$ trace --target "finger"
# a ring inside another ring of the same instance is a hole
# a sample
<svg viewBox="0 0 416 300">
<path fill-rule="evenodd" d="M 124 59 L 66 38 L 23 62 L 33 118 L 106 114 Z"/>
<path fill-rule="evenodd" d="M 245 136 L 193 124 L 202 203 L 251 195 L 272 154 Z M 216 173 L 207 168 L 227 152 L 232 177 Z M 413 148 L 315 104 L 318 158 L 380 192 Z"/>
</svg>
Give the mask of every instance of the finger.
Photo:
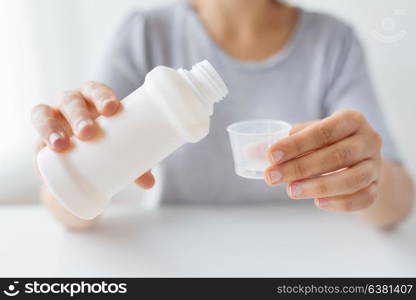
<svg viewBox="0 0 416 300">
<path fill-rule="evenodd" d="M 365 160 L 352 167 L 326 175 L 304 180 L 293 182 L 288 185 L 288 191 L 291 198 L 297 199 L 328 197 L 354 193 L 368 186 L 373 182 L 378 181 L 378 167 L 375 160 Z"/>
<path fill-rule="evenodd" d="M 279 173 L 279 182 L 274 182 L 274 184 L 299 180 L 331 172 L 347 167 L 351 166 L 361 161 L 371 157 L 374 151 L 373 147 L 368 146 L 372 144 L 363 135 L 357 134 L 342 140 L 339 142 L 297 158 L 287 161 L 283 163 L 270 166 L 266 169 L 266 173 L 274 172 L 274 174 Z"/>
<path fill-rule="evenodd" d="M 357 132 L 364 119 L 361 113 L 353 111 L 342 111 L 313 124 L 294 134 L 277 142 L 271 146 L 268 153 L 268 157 L 271 163 L 280 163 L 294 158 L 303 154 L 323 147 L 334 143 Z"/>
<path fill-rule="evenodd" d="M 149 189 L 153 187 L 155 183 L 155 179 L 151 171 L 149 171 L 147 172 L 135 180 L 135 183 L 141 187 L 145 189 Z"/>
<path fill-rule="evenodd" d="M 92 138 L 96 133 L 97 127 L 93 120 L 85 100 L 79 91 L 68 91 L 61 94 L 59 101 L 59 107 L 60 111 L 71 126 L 72 130 L 77 137 L 82 140 L 87 140 Z"/>
<path fill-rule="evenodd" d="M 350 212 L 365 209 L 371 206 L 377 200 L 378 196 L 378 186 L 376 183 L 372 183 L 370 186 L 355 193 L 350 195 L 346 195 L 334 197 L 320 198 L 315 198 L 315 205 L 319 208 L 327 210 L 345 212 Z"/>
<path fill-rule="evenodd" d="M 69 145 L 69 140 L 68 135 L 65 131 L 63 124 L 65 122 L 59 114 L 51 107 L 47 105 L 41 104 L 34 107 L 31 115 L 32 123 L 39 135 L 42 139 L 52 150 L 60 152 L 66 150 Z"/>
<path fill-rule="evenodd" d="M 84 84 L 83 84 L 80 90 L 83 97 L 92 103 L 100 114 L 107 117 L 115 114 L 118 110 L 120 105 L 120 101 L 112 89 L 108 86 L 104 84 L 92 81 L 90 81 Z"/>
<path fill-rule="evenodd" d="M 290 131 L 290 135 L 292 135 L 296 133 L 313 124 L 317 122 L 318 121 L 308 121 L 308 122 L 296 124 L 293 125 Z"/>
</svg>

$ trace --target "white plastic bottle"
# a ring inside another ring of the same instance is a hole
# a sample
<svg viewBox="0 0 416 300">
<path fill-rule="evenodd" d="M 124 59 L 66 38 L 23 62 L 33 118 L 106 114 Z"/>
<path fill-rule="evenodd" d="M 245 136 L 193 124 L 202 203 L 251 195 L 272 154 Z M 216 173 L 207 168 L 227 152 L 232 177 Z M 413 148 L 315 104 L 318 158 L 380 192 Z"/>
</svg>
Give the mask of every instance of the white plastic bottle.
<svg viewBox="0 0 416 300">
<path fill-rule="evenodd" d="M 64 153 L 53 152 L 47 147 L 40 151 L 37 158 L 40 171 L 48 190 L 67 209 L 75 215 L 84 219 L 92 219 L 101 213 L 114 195 L 139 176 L 147 171 L 182 145 L 188 142 L 194 143 L 199 141 L 209 133 L 209 119 L 213 112 L 213 104 L 223 99 L 228 91 L 222 79 L 207 60 L 194 65 L 190 71 L 181 69 L 177 70 L 162 66 L 158 66 L 148 73 L 142 86 L 124 99 L 120 111 L 114 116 L 110 118 L 99 117 L 96 121 L 101 130 L 92 141 L 80 141 L 75 138 L 71 138 L 72 148 Z"/>
</svg>

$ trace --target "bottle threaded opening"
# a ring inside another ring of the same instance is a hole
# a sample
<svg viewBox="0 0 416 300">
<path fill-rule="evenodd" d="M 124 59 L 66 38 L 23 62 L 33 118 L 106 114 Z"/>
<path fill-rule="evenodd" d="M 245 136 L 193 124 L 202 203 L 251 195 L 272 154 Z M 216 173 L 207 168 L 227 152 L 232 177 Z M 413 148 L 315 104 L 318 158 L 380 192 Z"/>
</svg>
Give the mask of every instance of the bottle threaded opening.
<svg viewBox="0 0 416 300">
<path fill-rule="evenodd" d="M 222 100 L 228 93 L 228 89 L 225 84 L 223 80 L 211 64 L 206 60 L 205 60 L 194 65 L 190 71 L 185 70 L 181 69 L 177 71 L 190 83 L 192 87 L 208 110 L 211 115 L 212 113 L 212 108 L 213 104 L 218 102 Z"/>
<path fill-rule="evenodd" d="M 194 65 L 191 70 L 191 74 L 195 76 L 198 81 L 200 81 L 201 86 L 212 99 L 213 102 L 219 102 L 228 94 L 228 90 L 223 80 L 212 65 L 206 60 L 201 62 Z"/>
</svg>

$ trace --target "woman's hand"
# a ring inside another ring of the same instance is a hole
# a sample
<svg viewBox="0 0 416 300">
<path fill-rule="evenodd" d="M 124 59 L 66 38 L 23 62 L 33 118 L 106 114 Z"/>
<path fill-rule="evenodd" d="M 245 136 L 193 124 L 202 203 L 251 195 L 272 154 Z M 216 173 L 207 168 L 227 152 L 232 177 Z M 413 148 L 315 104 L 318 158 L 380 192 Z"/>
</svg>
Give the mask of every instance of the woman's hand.
<svg viewBox="0 0 416 300">
<path fill-rule="evenodd" d="M 38 133 L 40 138 L 35 147 L 33 158 L 36 172 L 41 177 L 38 169 L 37 160 L 37 153 L 46 146 L 50 147 L 53 151 L 60 152 L 66 151 L 70 145 L 70 138 L 73 134 L 77 138 L 84 141 L 92 139 L 96 135 L 98 128 L 95 119 L 99 116 L 110 117 L 117 113 L 121 104 L 118 98 L 111 88 L 103 84 L 95 82 L 87 82 L 79 89 L 62 93 L 59 98 L 57 106 L 53 107 L 42 104 L 35 106 L 32 111 L 32 122 Z M 77 230 L 83 230 L 93 225 L 96 220 L 82 220 L 68 212 L 64 207 L 51 196 L 43 186 L 40 195 L 41 200 L 52 212 L 68 229 Z M 152 187 L 155 181 L 153 176 L 150 171 L 135 180 L 136 184 L 147 189 Z"/>
<path fill-rule="evenodd" d="M 331 116 L 316 122 L 300 125 L 294 128 L 290 136 L 273 144 L 268 151 L 268 157 L 272 165 L 266 169 L 265 179 L 268 184 L 273 186 L 283 183 L 288 183 L 287 188 L 288 195 L 294 199 L 315 198 L 315 204 L 320 208 L 337 211 L 357 211 L 368 207 L 378 199 L 379 193 L 378 185 L 381 172 L 382 161 L 380 152 L 382 143 L 381 137 L 370 125 L 361 112 L 353 111 L 339 111 Z"/>
<path fill-rule="evenodd" d="M 92 139 L 97 132 L 97 125 L 94 120 L 99 116 L 110 117 L 117 113 L 120 105 L 120 101 L 111 88 L 103 84 L 95 82 L 87 82 L 78 89 L 64 92 L 59 97 L 57 106 L 53 107 L 43 104 L 35 106 L 32 111 L 32 122 L 38 133 L 40 138 L 35 147 L 34 156 L 35 169 L 39 175 L 36 158 L 37 154 L 43 147 L 48 146 L 54 151 L 61 152 L 67 150 L 70 145 L 70 138 L 73 134 L 79 139 L 84 141 Z M 147 189 L 152 187 L 155 181 L 153 176 L 150 171 L 138 178 L 135 182 L 140 186 Z"/>
</svg>

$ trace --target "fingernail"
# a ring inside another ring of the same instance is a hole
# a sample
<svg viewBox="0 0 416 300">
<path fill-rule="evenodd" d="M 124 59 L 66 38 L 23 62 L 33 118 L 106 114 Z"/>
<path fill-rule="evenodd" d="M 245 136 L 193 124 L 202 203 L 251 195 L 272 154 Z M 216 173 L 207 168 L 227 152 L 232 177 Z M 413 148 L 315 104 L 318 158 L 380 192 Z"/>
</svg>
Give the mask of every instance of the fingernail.
<svg viewBox="0 0 416 300">
<path fill-rule="evenodd" d="M 59 147 L 64 139 L 64 137 L 63 133 L 59 132 L 52 132 L 49 136 L 49 140 L 50 144 L 56 147 Z"/>
<path fill-rule="evenodd" d="M 81 133 L 86 127 L 91 125 L 92 123 L 92 121 L 90 120 L 82 120 L 80 121 L 79 121 L 76 128 L 77 132 L 77 133 Z"/>
<path fill-rule="evenodd" d="M 300 184 L 296 183 L 290 186 L 290 191 L 292 196 L 296 197 L 301 195 L 303 191 L 302 186 Z"/>
<path fill-rule="evenodd" d="M 275 170 L 273 171 L 268 172 L 268 177 L 271 184 L 277 184 L 282 177 L 281 173 Z"/>
<path fill-rule="evenodd" d="M 277 150 L 279 151 L 274 151 L 272 154 L 273 162 L 276 163 L 277 163 L 282 159 L 284 155 L 283 151 Z"/>
<path fill-rule="evenodd" d="M 318 201 L 318 206 L 322 208 L 324 208 L 328 207 L 329 203 L 329 201 L 325 199 L 317 199 Z"/>
</svg>

